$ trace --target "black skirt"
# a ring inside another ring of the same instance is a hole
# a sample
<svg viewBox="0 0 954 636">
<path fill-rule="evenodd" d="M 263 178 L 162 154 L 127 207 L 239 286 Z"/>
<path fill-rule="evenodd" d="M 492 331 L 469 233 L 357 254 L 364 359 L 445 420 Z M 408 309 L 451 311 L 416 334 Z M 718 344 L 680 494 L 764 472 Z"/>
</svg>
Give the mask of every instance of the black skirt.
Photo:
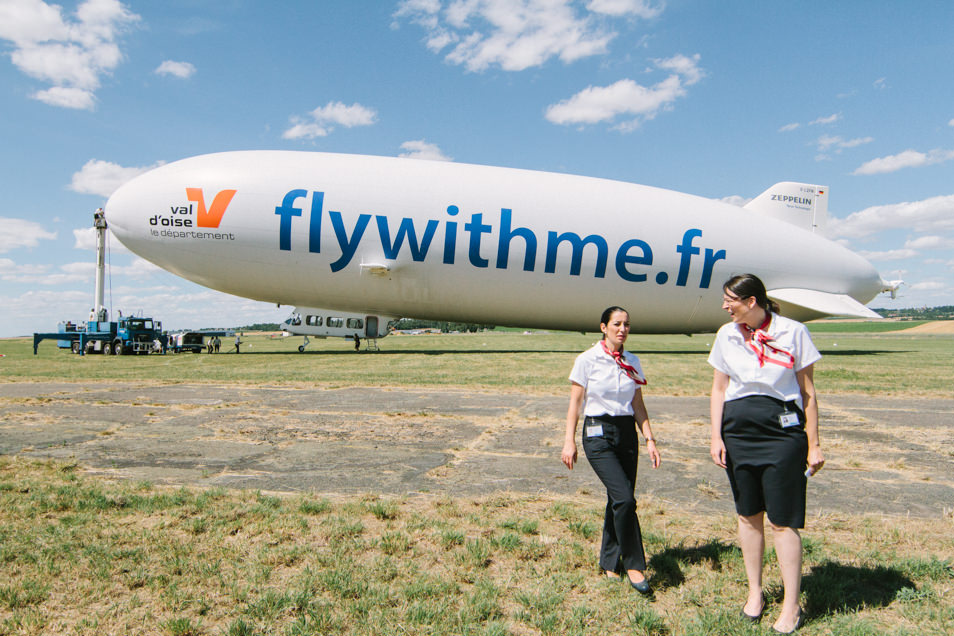
<svg viewBox="0 0 954 636">
<path fill-rule="evenodd" d="M 808 444 L 804 428 L 805 418 L 803 411 L 793 402 L 786 402 L 767 396 L 749 396 L 725 402 L 723 411 L 722 436 L 727 452 L 727 472 L 739 516 L 750 516 L 765 511 L 771 523 L 780 527 L 803 528 L 805 516 L 807 450 Z M 799 424 L 782 428 L 779 416 L 786 412 L 797 413 Z"/>
</svg>

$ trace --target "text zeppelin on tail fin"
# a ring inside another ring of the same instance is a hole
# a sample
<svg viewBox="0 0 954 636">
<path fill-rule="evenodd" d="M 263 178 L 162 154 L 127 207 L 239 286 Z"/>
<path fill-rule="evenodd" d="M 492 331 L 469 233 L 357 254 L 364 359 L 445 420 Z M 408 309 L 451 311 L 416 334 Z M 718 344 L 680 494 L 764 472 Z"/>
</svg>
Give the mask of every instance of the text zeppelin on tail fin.
<svg viewBox="0 0 954 636">
<path fill-rule="evenodd" d="M 774 185 L 747 204 L 743 208 L 796 226 L 824 236 L 827 223 L 828 186 L 790 182 L 782 182 Z M 780 288 L 768 290 L 768 296 L 781 304 L 784 312 L 794 307 L 817 313 L 817 317 L 831 315 L 878 319 L 882 317 L 848 294 L 833 293 L 807 288 Z M 806 254 L 806 258 L 811 258 L 811 254 Z"/>
<path fill-rule="evenodd" d="M 867 260 L 823 236 L 828 187 L 785 182 L 774 186 L 742 208 L 711 199 L 619 181 L 537 171 L 400 158 L 285 151 L 246 151 L 204 155 L 166 164 L 129 181 L 114 193 L 105 207 L 112 231 L 131 251 L 182 277 L 230 294 L 301 308 L 332 307 L 337 315 L 404 316 L 433 320 L 594 332 L 594 316 L 610 304 L 629 308 L 633 333 L 692 333 L 713 331 L 727 320 L 721 306 L 721 282 L 743 271 L 758 274 L 789 316 L 801 320 L 827 315 L 873 315 L 864 305 L 882 291 L 882 279 Z"/>
</svg>

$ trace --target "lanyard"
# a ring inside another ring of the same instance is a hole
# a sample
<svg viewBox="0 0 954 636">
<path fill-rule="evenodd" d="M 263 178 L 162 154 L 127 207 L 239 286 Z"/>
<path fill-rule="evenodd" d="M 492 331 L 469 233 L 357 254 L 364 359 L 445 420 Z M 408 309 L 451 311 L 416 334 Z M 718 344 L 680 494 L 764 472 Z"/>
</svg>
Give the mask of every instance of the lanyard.
<svg viewBox="0 0 954 636">
<path fill-rule="evenodd" d="M 766 312 L 766 319 L 757 329 L 753 329 L 744 323 L 739 323 L 740 329 L 747 340 L 748 345 L 757 355 L 760 367 L 764 367 L 765 361 L 787 368 L 794 368 L 794 356 L 789 352 L 775 346 L 770 343 L 775 340 L 766 330 L 771 320 L 771 312 Z"/>
<path fill-rule="evenodd" d="M 620 369 L 638 385 L 646 385 L 647 383 L 646 379 L 641 376 L 634 366 L 632 366 L 625 362 L 622 357 L 622 352 L 611 351 L 606 344 L 605 340 L 601 340 L 600 342 L 604 351 L 613 358 Z"/>
</svg>

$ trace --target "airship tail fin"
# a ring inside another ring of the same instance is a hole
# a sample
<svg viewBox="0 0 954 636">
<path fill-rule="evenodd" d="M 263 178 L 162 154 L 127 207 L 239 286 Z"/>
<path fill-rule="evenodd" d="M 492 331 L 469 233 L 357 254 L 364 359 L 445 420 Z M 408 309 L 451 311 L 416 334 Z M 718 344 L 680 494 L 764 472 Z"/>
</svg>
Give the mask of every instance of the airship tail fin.
<svg viewBox="0 0 954 636">
<path fill-rule="evenodd" d="M 768 296 L 783 305 L 782 310 L 783 315 L 786 314 L 784 305 L 794 305 L 818 314 L 817 318 L 824 315 L 833 316 L 842 316 L 875 319 L 880 319 L 881 316 L 848 295 L 823 292 L 815 290 L 794 288 L 768 290 Z"/>
<path fill-rule="evenodd" d="M 746 209 L 787 222 L 819 234 L 824 234 L 827 219 L 828 197 L 828 187 L 817 185 L 792 182 L 781 182 L 774 185 L 744 206 Z"/>
</svg>

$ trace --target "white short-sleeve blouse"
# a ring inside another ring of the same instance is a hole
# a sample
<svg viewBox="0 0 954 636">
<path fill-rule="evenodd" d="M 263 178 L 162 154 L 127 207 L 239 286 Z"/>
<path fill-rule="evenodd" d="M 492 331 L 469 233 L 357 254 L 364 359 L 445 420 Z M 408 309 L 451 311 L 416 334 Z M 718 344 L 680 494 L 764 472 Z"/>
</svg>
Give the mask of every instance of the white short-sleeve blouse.
<svg viewBox="0 0 954 636">
<path fill-rule="evenodd" d="M 633 415 L 632 400 L 640 386 L 619 367 L 613 357 L 606 353 L 599 342 L 595 346 L 581 353 L 576 359 L 569 380 L 583 387 L 585 396 L 584 415 L 590 417 L 604 415 Z M 623 350 L 623 360 L 636 369 L 640 377 L 644 376 L 638 356 Z"/>
<path fill-rule="evenodd" d="M 760 366 L 758 355 L 751 347 L 746 345 L 745 339 L 737 324 L 733 322 L 723 325 L 718 331 L 707 362 L 717 370 L 729 376 L 729 381 L 725 396 L 725 402 L 752 395 L 765 395 L 785 401 L 794 401 L 803 409 L 801 394 L 795 373 L 818 361 L 821 356 L 811 339 L 809 331 L 803 324 L 773 313 L 766 332 L 773 338 L 772 345 L 792 354 L 794 361 L 793 368 L 788 368 L 767 361 Z"/>
</svg>

